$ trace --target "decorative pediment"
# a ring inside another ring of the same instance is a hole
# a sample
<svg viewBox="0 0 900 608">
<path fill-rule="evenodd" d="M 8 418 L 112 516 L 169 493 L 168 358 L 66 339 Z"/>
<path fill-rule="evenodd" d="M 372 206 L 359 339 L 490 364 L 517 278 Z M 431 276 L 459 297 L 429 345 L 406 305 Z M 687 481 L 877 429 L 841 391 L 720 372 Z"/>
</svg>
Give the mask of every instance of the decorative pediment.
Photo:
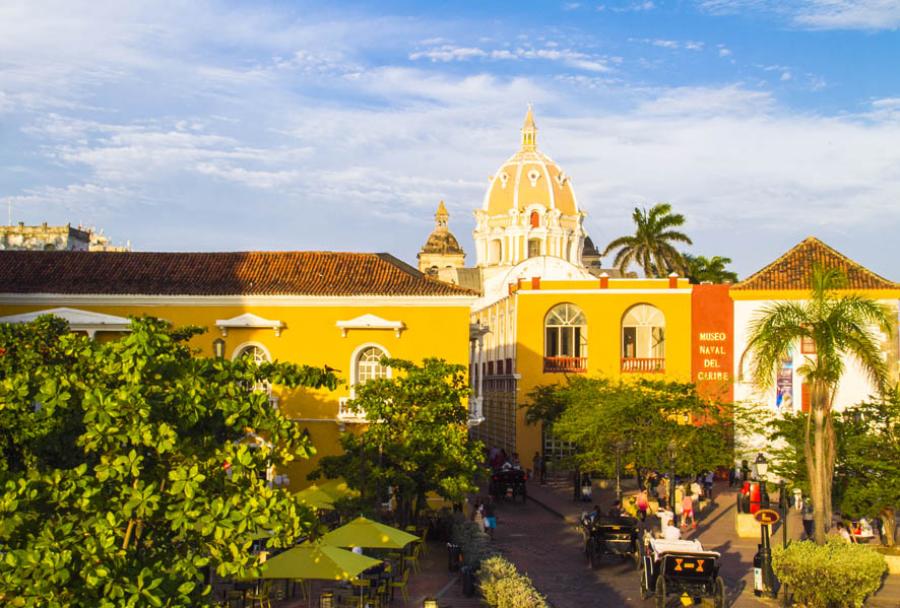
<svg viewBox="0 0 900 608">
<path fill-rule="evenodd" d="M 352 329 L 385 330 L 393 330 L 398 338 L 405 327 L 402 321 L 390 321 L 373 314 L 365 314 L 350 320 L 337 321 L 336 326 L 341 329 L 342 337 L 346 337 L 348 331 Z"/>
<path fill-rule="evenodd" d="M 62 307 L 0 317 L 0 323 L 26 323 L 31 322 L 43 315 L 51 315 L 67 320 L 72 331 L 84 331 L 92 338 L 97 331 L 130 331 L 130 322 L 128 318 L 72 308 Z"/>
<path fill-rule="evenodd" d="M 276 336 L 280 336 L 281 331 L 285 326 L 284 321 L 267 319 L 251 313 L 246 313 L 229 319 L 221 320 L 216 320 L 215 324 L 219 329 L 223 337 L 227 335 L 228 329 L 265 328 L 270 328 L 274 330 Z"/>
</svg>

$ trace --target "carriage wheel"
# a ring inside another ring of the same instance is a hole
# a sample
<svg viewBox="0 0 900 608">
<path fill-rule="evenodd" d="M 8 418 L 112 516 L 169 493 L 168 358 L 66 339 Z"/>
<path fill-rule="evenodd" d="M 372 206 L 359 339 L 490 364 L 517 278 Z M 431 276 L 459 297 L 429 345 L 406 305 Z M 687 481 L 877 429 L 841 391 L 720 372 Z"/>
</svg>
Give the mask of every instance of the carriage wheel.
<svg viewBox="0 0 900 608">
<path fill-rule="evenodd" d="M 715 585 L 714 608 L 725 608 L 726 604 L 726 595 L 725 584 L 723 579 L 721 576 L 716 578 Z"/>
<path fill-rule="evenodd" d="M 665 608 L 666 604 L 666 589 L 664 573 L 660 571 L 659 577 L 657 578 L 655 594 L 655 600 L 656 608 Z"/>
<path fill-rule="evenodd" d="M 640 596 L 642 600 L 645 600 L 652 596 L 653 594 L 649 587 L 649 578 L 650 574 L 649 570 L 645 568 L 641 574 L 640 587 Z"/>
</svg>

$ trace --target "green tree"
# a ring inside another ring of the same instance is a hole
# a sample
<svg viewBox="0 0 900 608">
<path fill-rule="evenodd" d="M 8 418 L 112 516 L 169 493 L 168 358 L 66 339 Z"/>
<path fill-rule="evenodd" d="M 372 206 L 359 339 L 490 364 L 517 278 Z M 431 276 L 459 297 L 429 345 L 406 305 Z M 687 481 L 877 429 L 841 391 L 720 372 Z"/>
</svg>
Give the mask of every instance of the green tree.
<svg viewBox="0 0 900 608">
<path fill-rule="evenodd" d="M 684 258 L 686 269 L 686 275 L 692 284 L 699 284 L 705 282 L 709 282 L 714 284 L 735 283 L 738 281 L 738 275 L 734 272 L 726 269 L 727 265 L 732 263 L 731 258 L 720 256 L 713 256 L 711 259 L 704 256 L 695 256 L 688 254 L 684 254 Z"/>
<path fill-rule="evenodd" d="M 483 458 L 483 445 L 468 438 L 468 413 L 464 401 L 469 394 L 464 367 L 436 359 L 425 359 L 421 367 L 405 360 L 384 358 L 381 364 L 392 367 L 395 377 L 372 380 L 356 387 L 356 396 L 348 406 L 365 413 L 368 422 L 360 433 L 347 432 L 340 438 L 344 454 L 323 457 L 313 476 L 342 477 L 371 501 L 382 502 L 389 487 L 396 490 L 397 509 L 402 520 L 407 521 L 425 506 L 426 496 L 431 491 L 449 500 L 459 500 L 476 488 L 474 484 Z"/>
<path fill-rule="evenodd" d="M 549 390 L 555 391 L 554 402 L 565 404 L 553 423 L 553 433 L 560 439 L 578 444 L 578 451 L 574 463 L 583 469 L 600 471 L 603 475 L 612 476 L 615 471 L 616 451 L 620 451 L 622 462 L 631 464 L 638 474 L 645 475 L 654 470 L 665 471 L 669 468 L 669 444 L 673 441 L 676 447 L 676 468 L 678 473 L 696 473 L 728 464 L 732 453 L 730 405 L 710 403 L 699 396 L 693 384 L 645 380 L 632 381 L 577 377 L 567 383 L 542 387 L 530 394 L 533 399 L 546 400 Z"/>
<path fill-rule="evenodd" d="M 314 518 L 284 489 L 270 487 L 258 473 L 310 454 L 313 448 L 290 421 L 269 405 L 266 393 L 248 388 L 265 381 L 290 387 L 335 387 L 337 378 L 324 370 L 279 363 L 257 365 L 248 359 L 233 361 L 196 356 L 185 341 L 202 330 L 195 328 L 173 329 L 166 322 L 151 318 L 133 319 L 130 333 L 115 341 L 99 342 L 70 332 L 64 320 L 44 316 L 30 324 L 0 326 L 0 604 L 43 607 L 198 606 L 209 594 L 206 577 L 211 569 L 223 577 L 252 577 L 259 572 L 259 562 L 249 551 L 254 535 L 271 530 L 273 546 L 289 544 L 309 530 Z"/>
<path fill-rule="evenodd" d="M 632 216 L 635 223 L 636 230 L 634 235 L 622 236 L 609 243 L 602 255 L 605 256 L 614 250 L 618 250 L 612 264 L 624 274 L 629 266 L 634 263 L 641 267 L 647 277 L 663 277 L 674 271 L 685 273 L 685 263 L 682 255 L 675 247 L 674 243 L 692 244 L 691 238 L 675 229 L 683 225 L 686 219 L 680 214 L 673 214 L 671 205 L 667 203 L 658 203 L 650 209 L 635 208 Z"/>
<path fill-rule="evenodd" d="M 883 393 L 888 377 L 886 364 L 882 356 L 878 331 L 891 335 L 894 321 L 882 305 L 860 294 L 839 292 L 845 281 L 841 272 L 831 269 L 816 269 L 811 276 L 811 292 L 807 301 L 778 302 L 764 308 L 750 323 L 747 355 L 751 356 L 750 369 L 754 385 L 765 390 L 773 385 L 776 369 L 804 338 L 814 343 L 816 354 L 808 357 L 799 372 L 810 386 L 811 396 L 810 412 L 805 421 L 803 447 L 814 510 L 816 543 L 825 543 L 826 524 L 832 511 L 832 483 L 836 458 L 836 442 L 832 410 L 835 394 L 845 370 L 845 359 L 855 359 L 877 390 Z"/>
<path fill-rule="evenodd" d="M 892 547 L 895 543 L 896 511 L 900 503 L 900 393 L 895 387 L 882 399 L 875 399 L 856 405 L 841 414 L 842 423 L 839 428 L 842 436 L 839 465 L 844 481 L 839 503 L 842 512 L 855 517 L 865 516 L 881 518 L 885 534 L 885 544 Z"/>
</svg>

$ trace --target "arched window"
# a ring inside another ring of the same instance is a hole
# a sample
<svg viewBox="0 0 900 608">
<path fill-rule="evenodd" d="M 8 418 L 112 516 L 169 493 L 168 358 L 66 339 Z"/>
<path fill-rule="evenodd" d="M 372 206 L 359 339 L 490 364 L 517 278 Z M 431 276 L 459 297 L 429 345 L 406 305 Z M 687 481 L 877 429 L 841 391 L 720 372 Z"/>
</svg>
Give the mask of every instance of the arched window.
<svg viewBox="0 0 900 608">
<path fill-rule="evenodd" d="M 249 343 L 241 346 L 236 349 L 233 359 L 236 360 L 243 358 L 247 358 L 257 365 L 264 363 L 270 362 L 270 357 L 265 348 L 258 344 Z M 271 384 L 267 381 L 261 381 L 254 384 L 250 390 L 265 392 L 269 397 L 270 404 L 274 407 L 278 405 L 278 398 L 272 395 L 272 389 Z"/>
<path fill-rule="evenodd" d="M 489 250 L 488 255 L 489 263 L 496 264 L 500 263 L 502 259 L 502 243 L 500 239 L 494 239 L 489 242 Z"/>
<path fill-rule="evenodd" d="M 656 307 L 646 304 L 639 304 L 629 309 L 624 316 L 622 322 L 622 360 L 621 371 L 626 372 L 663 372 L 665 365 L 665 319 L 663 313 Z"/>
<path fill-rule="evenodd" d="M 530 225 L 532 228 L 536 228 L 540 227 L 540 214 L 536 211 L 532 211 L 530 215 Z"/>
<path fill-rule="evenodd" d="M 374 346 L 364 348 L 358 355 L 356 362 L 356 373 L 355 384 L 363 384 L 371 380 L 385 378 L 389 376 L 387 367 L 381 364 L 381 359 L 387 355 L 382 349 Z"/>
<path fill-rule="evenodd" d="M 541 256 L 541 243 L 540 239 L 528 239 L 528 258 Z"/>
<path fill-rule="evenodd" d="M 565 303 L 553 307 L 545 317 L 545 339 L 544 372 L 584 372 L 587 368 L 587 325 L 585 316 L 581 309 L 573 304 Z"/>
</svg>

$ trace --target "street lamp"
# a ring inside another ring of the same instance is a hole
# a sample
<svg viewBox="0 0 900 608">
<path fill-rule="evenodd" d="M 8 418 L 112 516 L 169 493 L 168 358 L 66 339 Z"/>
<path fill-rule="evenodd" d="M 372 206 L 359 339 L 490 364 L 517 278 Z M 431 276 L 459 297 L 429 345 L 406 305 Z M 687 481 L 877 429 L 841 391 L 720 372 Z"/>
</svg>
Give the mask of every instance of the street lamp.
<svg viewBox="0 0 900 608">
<path fill-rule="evenodd" d="M 768 463 L 763 453 L 760 452 L 755 460 L 755 465 L 757 477 L 760 487 L 760 504 L 762 508 L 769 508 L 769 500 L 767 492 L 767 483 L 766 483 L 768 468 Z"/>
<path fill-rule="evenodd" d="M 675 501 L 675 462 L 677 445 L 674 439 L 671 439 L 667 446 L 667 452 L 669 457 L 670 471 L 669 498 L 669 502 L 672 513 L 672 525 L 676 527 L 678 526 Z"/>
<path fill-rule="evenodd" d="M 621 457 L 622 453 L 626 448 L 629 442 L 622 440 L 615 443 L 616 463 L 616 488 L 615 486 L 616 499 L 620 505 L 622 500 L 621 477 Z"/>
<path fill-rule="evenodd" d="M 433 598 L 425 598 L 423 602 L 423 608 L 439 608 L 439 605 L 437 600 Z"/>
</svg>

